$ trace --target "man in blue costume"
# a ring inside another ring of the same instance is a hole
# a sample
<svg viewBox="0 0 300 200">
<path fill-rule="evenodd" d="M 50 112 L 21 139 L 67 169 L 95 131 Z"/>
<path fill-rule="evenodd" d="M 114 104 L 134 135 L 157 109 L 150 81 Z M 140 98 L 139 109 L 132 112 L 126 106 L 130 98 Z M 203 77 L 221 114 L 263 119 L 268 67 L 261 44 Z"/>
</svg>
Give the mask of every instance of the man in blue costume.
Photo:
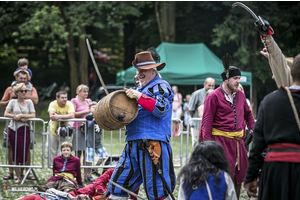
<svg viewBox="0 0 300 200">
<path fill-rule="evenodd" d="M 171 135 L 171 119 L 173 98 L 174 94 L 169 84 L 160 78 L 159 71 L 165 67 L 166 63 L 155 63 L 149 51 L 137 53 L 133 62 L 133 66 L 137 68 L 137 75 L 139 79 L 139 86 L 136 90 L 132 89 L 126 89 L 126 94 L 129 98 L 136 99 L 139 109 L 138 115 L 130 124 L 126 126 L 126 146 L 112 176 L 111 180 L 123 187 L 131 191 L 135 191 L 142 183 L 148 199 L 155 200 L 169 199 L 169 195 L 174 189 L 176 185 L 176 179 L 172 159 L 172 150 L 169 142 Z M 128 194 L 119 188 L 111 184 L 109 186 L 110 200 L 127 200 Z M 160 168 L 159 172 L 156 167 Z"/>
</svg>

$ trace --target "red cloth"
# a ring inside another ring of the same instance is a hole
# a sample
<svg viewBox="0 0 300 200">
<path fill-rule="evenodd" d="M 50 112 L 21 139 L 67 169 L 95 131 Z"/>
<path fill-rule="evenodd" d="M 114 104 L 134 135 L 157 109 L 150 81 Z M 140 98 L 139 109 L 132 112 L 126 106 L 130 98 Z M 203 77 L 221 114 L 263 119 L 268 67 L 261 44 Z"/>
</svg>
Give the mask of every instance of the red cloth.
<svg viewBox="0 0 300 200">
<path fill-rule="evenodd" d="M 42 197 L 38 195 L 34 194 L 35 195 L 29 195 L 22 198 L 19 200 L 46 200 L 46 198 L 44 197 Z"/>
<path fill-rule="evenodd" d="M 150 97 L 145 94 L 142 94 L 140 98 L 138 99 L 137 103 L 141 105 L 144 109 L 150 112 L 152 112 L 155 107 L 156 101 L 156 100 Z"/>
<path fill-rule="evenodd" d="M 80 168 L 80 162 L 79 158 L 71 155 L 67 162 L 64 172 L 67 172 L 73 174 L 74 177 L 79 185 L 83 185 Z M 52 181 L 53 181 L 63 178 L 60 176 L 55 176 L 56 173 L 61 173 L 64 165 L 65 160 L 61 155 L 59 156 L 54 157 L 53 162 L 53 176 L 48 180 L 46 184 Z M 77 188 L 76 184 L 75 183 L 75 188 Z"/>
<path fill-rule="evenodd" d="M 91 196 L 97 200 L 101 198 L 105 193 L 108 188 L 109 179 L 110 179 L 113 173 L 114 169 L 115 168 L 110 168 L 103 174 L 94 181 L 96 182 L 91 183 L 83 188 L 82 188 L 78 190 L 69 192 L 71 195 L 76 196 L 80 194 L 87 194 Z M 129 194 L 129 198 L 132 199 L 136 200 L 137 198 L 130 195 Z M 134 193 L 138 194 L 139 188 L 134 192 Z M 108 198 L 109 197 L 105 198 L 108 199 Z"/>
<path fill-rule="evenodd" d="M 107 189 L 107 184 L 109 181 L 114 170 L 113 168 L 110 168 L 103 174 L 95 180 L 96 181 L 89 184 L 83 188 L 80 189 L 75 191 L 71 191 L 70 194 L 74 196 L 76 196 L 80 194 L 87 194 L 97 199 L 99 195 L 100 196 L 99 200 L 105 193 Z"/>
<path fill-rule="evenodd" d="M 269 33 L 268 31 L 267 37 L 269 35 L 273 35 L 274 33 L 274 31 L 270 25 L 269 29 Z M 261 35 L 260 37 L 261 39 L 265 38 L 265 37 Z"/>
<path fill-rule="evenodd" d="M 296 163 L 300 163 L 300 152 L 268 152 L 267 156 L 264 159 L 264 161 L 269 162 L 287 162 Z M 300 145 L 288 143 L 275 143 L 277 144 L 268 145 L 268 148 L 273 149 L 286 149 L 284 148 L 293 149 L 300 149 Z"/>
<path fill-rule="evenodd" d="M 8 137 L 9 143 L 12 149 L 13 149 L 12 154 L 12 161 L 15 161 L 15 155 L 16 157 L 16 163 L 25 163 L 27 160 L 30 142 L 30 130 L 28 126 L 22 126 L 17 129 L 17 134 L 14 133 L 16 132 L 9 128 L 8 131 Z M 16 152 L 16 156 L 14 151 L 15 147 L 15 144 L 16 144 Z M 25 160 L 23 160 L 23 158 L 25 155 Z M 25 148 L 24 147 L 24 140 L 25 142 Z M 25 152 L 24 153 L 24 148 L 25 150 Z M 17 142 L 17 145 L 16 143 L 14 142 Z"/>
</svg>

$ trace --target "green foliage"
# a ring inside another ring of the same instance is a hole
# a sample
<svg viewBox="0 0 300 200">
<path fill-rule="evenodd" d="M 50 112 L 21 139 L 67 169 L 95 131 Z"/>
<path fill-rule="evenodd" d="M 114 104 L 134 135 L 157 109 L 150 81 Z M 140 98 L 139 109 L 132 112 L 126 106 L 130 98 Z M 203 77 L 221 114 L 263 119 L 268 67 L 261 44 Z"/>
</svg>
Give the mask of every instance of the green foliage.
<svg viewBox="0 0 300 200">
<path fill-rule="evenodd" d="M 1 95 L 3 95 L 6 88 L 11 85 L 12 81 L 14 80 L 13 73 L 17 67 L 17 63 L 18 59 L 16 56 L 16 50 L 11 46 L 5 45 L 2 47 L 0 47 L 0 72 L 1 82 L 2 84 L 0 86 Z"/>
<path fill-rule="evenodd" d="M 69 33 L 65 31 L 65 26 L 63 25 L 63 21 L 60 15 L 60 11 L 58 7 L 54 6 L 45 5 L 41 10 L 36 10 L 36 12 L 32 14 L 31 18 L 27 21 L 20 25 L 19 29 L 21 34 L 21 39 L 26 40 L 31 40 L 38 36 L 40 40 L 44 41 L 44 47 L 50 48 L 50 52 L 61 52 L 65 48 L 67 38 Z"/>
<path fill-rule="evenodd" d="M 258 85 L 262 86 L 267 83 L 271 83 L 275 84 L 271 78 L 272 74 L 267 59 L 258 52 L 264 47 L 259 38 L 259 33 L 254 25 L 255 20 L 246 10 L 238 6 L 231 9 L 232 2 L 223 2 L 225 9 L 229 10 L 228 14 L 224 16 L 223 22 L 215 25 L 212 36 L 212 42 L 211 44 L 223 49 L 230 49 L 226 51 L 232 52 L 233 58 L 233 63 L 244 70 L 252 72 L 253 78 L 258 80 Z M 259 1 L 257 2 L 242 2 L 247 6 L 254 11 L 257 15 L 262 17 L 269 22 L 275 31 L 273 36 L 285 55 L 288 56 L 295 56 L 296 53 L 300 51 L 299 47 L 300 41 L 298 33 L 299 26 L 292 25 L 291 23 L 299 17 L 299 12 L 295 11 L 300 7 L 299 3 L 294 4 L 282 2 L 263 2 Z M 276 88 L 267 86 L 257 88 L 258 98 L 261 99 L 266 94 L 274 90 Z"/>
<path fill-rule="evenodd" d="M 123 27 L 123 23 L 124 24 L 129 22 L 127 18 L 125 17 L 129 16 L 133 16 L 138 17 L 143 13 L 140 12 L 140 8 L 142 8 L 148 2 L 140 1 L 132 1 L 128 2 L 116 1 L 111 1 L 109 2 L 105 1 L 101 1 L 100 3 L 99 1 L 99 6 L 105 11 L 106 15 L 106 21 L 109 23 L 106 25 L 113 27 Z"/>
<path fill-rule="evenodd" d="M 60 1 L 1 1 L 0 6 L 0 38 L 1 44 L 0 51 L 1 63 L 14 63 L 10 66 L 5 65 L 5 69 L 11 70 L 8 76 L 1 72 L 1 80 L 12 79 L 12 73 L 18 58 L 27 55 L 34 74 L 33 82 L 37 85 L 47 85 L 55 81 L 60 84 L 64 81 L 69 81 L 68 74 L 70 68 L 66 51 L 67 44 L 66 40 L 71 34 L 74 38 L 74 50 L 76 63 L 80 62 L 78 43 L 78 38 L 89 38 L 93 49 L 97 49 L 111 57 L 109 63 L 97 62 L 106 83 L 115 83 L 115 73 L 127 67 L 131 62 L 135 52 L 144 50 L 151 46 L 156 47 L 161 43 L 155 13 L 155 2 L 145 1 L 82 1 L 76 2 Z M 176 6 L 176 43 L 196 43 L 203 42 L 220 58 L 226 53 L 233 54 L 233 63 L 244 70 L 253 72 L 253 78 L 257 78 L 261 96 L 274 89 L 274 86 L 267 90 L 263 89 L 265 83 L 276 84 L 272 80 L 267 60 L 258 53 L 264 47 L 260 41 L 258 32 L 253 24 L 255 20 L 246 10 L 240 7 L 231 8 L 234 2 L 190 1 L 177 1 Z M 300 52 L 299 26 L 297 26 L 300 16 L 300 2 L 274 2 L 250 1 L 242 3 L 248 6 L 257 14 L 268 20 L 275 31 L 274 38 L 286 56 L 293 57 Z M 19 49 L 20 46 L 32 48 L 30 49 Z M 3 85 L 2 92 L 7 87 Z M 46 69 L 48 73 L 43 73 Z"/>
<path fill-rule="evenodd" d="M 4 45 L 0 47 L 0 58 L 6 58 L 11 57 L 12 59 L 16 59 L 16 49 L 11 45 L 9 46 L 6 42 Z"/>
</svg>

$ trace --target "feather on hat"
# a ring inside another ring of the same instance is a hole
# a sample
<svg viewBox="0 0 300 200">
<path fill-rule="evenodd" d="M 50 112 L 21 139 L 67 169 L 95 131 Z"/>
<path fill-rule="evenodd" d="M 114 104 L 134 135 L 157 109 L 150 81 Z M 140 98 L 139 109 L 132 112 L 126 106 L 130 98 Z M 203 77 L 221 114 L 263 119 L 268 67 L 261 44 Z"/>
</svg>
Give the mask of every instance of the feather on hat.
<svg viewBox="0 0 300 200">
<path fill-rule="evenodd" d="M 227 53 L 224 57 L 223 55 L 222 61 L 224 68 L 224 70 L 222 74 L 221 75 L 221 76 L 223 80 L 224 81 L 232 77 L 237 76 L 241 76 L 241 70 L 238 68 L 234 66 L 231 66 L 232 56 Z"/>
</svg>

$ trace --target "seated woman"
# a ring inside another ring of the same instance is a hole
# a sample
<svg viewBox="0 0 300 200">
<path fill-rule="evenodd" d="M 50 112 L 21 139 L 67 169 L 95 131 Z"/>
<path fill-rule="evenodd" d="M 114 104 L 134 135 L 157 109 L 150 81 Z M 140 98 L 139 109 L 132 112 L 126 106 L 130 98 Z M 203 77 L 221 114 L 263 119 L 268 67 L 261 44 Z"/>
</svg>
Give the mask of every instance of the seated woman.
<svg viewBox="0 0 300 200">
<path fill-rule="evenodd" d="M 71 155 L 72 148 L 72 144 L 69 142 L 63 142 L 61 145 L 61 153 L 62 155 L 54 157 L 53 162 L 53 175 L 47 182 L 45 186 L 46 189 L 53 188 L 54 188 L 61 191 L 68 192 L 78 189 L 77 185 L 75 182 L 75 177 L 78 184 L 78 185 L 83 186 L 80 167 L 80 162 L 79 158 Z"/>
<path fill-rule="evenodd" d="M 8 139 L 10 146 L 12 149 L 12 160 L 15 165 L 24 165 L 27 160 L 29 150 L 30 140 L 30 127 L 29 129 L 30 123 L 26 120 L 29 118 L 35 118 L 35 111 L 33 103 L 31 99 L 25 99 L 27 90 L 25 83 L 18 83 L 13 88 L 13 92 L 17 97 L 17 99 L 11 99 L 8 104 L 4 113 L 4 117 L 9 117 L 14 119 L 10 121 L 8 128 Z M 19 184 L 22 180 L 20 168 L 15 168 L 17 179 L 15 183 Z"/>
<path fill-rule="evenodd" d="M 180 178 L 180 184 L 178 196 L 178 199 L 194 200 L 199 199 L 217 199 L 232 200 L 236 200 L 237 198 L 234 185 L 232 180 L 230 176 L 230 171 L 223 147 L 215 141 L 206 141 L 198 144 L 195 148 L 192 154 L 188 164 L 183 167 L 180 172 L 178 178 Z"/>
</svg>

